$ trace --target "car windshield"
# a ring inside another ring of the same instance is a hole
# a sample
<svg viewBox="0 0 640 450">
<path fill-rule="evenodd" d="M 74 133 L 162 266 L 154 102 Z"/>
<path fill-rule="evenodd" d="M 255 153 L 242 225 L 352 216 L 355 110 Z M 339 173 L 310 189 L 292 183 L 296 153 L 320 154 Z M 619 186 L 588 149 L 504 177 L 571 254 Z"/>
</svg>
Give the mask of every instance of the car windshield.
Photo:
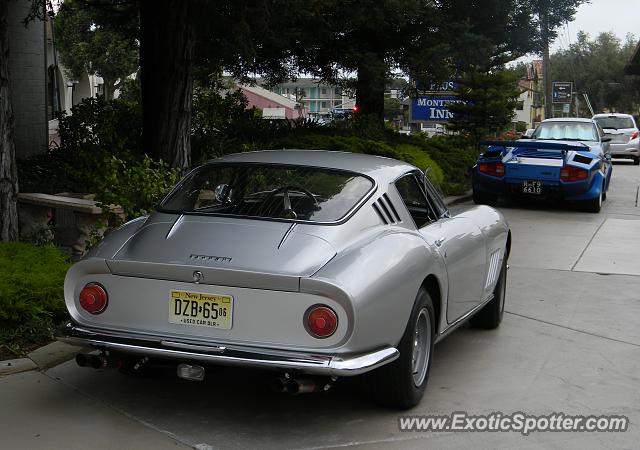
<svg viewBox="0 0 640 450">
<path fill-rule="evenodd" d="M 604 116 L 602 117 L 596 117 L 594 120 L 604 129 L 631 129 L 635 128 L 634 122 L 630 117 L 616 116 Z"/>
<path fill-rule="evenodd" d="M 598 136 L 596 126 L 590 123 L 574 122 L 544 122 L 535 131 L 532 137 L 534 139 L 557 140 L 586 141 L 598 141 Z"/>
<path fill-rule="evenodd" d="M 190 173 L 173 192 L 164 199 L 158 209 L 162 212 L 230 215 L 243 217 L 300 220 L 318 222 L 335 222 L 345 217 L 373 187 L 373 182 L 364 176 L 346 171 L 310 167 L 269 164 L 235 164 L 213 163 L 201 167 Z"/>
</svg>

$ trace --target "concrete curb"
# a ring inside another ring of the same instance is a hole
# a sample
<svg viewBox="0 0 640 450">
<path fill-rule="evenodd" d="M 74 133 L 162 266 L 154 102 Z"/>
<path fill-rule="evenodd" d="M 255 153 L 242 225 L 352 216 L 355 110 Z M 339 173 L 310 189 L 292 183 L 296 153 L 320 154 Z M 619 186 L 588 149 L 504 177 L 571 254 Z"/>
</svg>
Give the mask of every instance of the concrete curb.
<svg viewBox="0 0 640 450">
<path fill-rule="evenodd" d="M 45 370 L 72 359 L 81 348 L 57 341 L 56 341 L 39 348 L 28 354 L 26 358 L 22 358 L 9 360 L 0 361 L 0 377 L 17 373 L 33 370 Z"/>
<path fill-rule="evenodd" d="M 472 198 L 473 192 L 472 190 L 468 190 L 465 194 L 458 196 L 449 196 L 444 198 L 445 206 L 449 206 L 461 203 L 469 200 Z"/>
</svg>

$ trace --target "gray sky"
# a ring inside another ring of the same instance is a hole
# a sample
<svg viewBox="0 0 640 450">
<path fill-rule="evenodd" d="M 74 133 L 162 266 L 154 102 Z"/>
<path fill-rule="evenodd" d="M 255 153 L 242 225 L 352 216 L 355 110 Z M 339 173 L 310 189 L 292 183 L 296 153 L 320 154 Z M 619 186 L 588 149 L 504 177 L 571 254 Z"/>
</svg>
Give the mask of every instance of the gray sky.
<svg viewBox="0 0 640 450">
<path fill-rule="evenodd" d="M 613 31 L 620 39 L 624 40 L 627 33 L 633 33 L 636 39 L 640 39 L 640 0 L 591 0 L 591 2 L 580 6 L 573 22 L 568 24 L 569 34 L 566 28 L 563 29 L 551 48 L 552 53 L 560 49 L 566 49 L 569 43 L 575 43 L 578 31 L 585 31 L 593 38 L 601 32 Z"/>
</svg>

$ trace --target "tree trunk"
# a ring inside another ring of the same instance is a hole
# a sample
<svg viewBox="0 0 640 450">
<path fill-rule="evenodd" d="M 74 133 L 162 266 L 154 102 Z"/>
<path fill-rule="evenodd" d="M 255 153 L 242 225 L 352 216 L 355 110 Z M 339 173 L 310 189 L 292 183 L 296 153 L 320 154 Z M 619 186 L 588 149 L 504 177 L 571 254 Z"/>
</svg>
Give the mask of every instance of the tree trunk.
<svg viewBox="0 0 640 450">
<path fill-rule="evenodd" d="M 384 122 L 384 95 L 386 79 L 387 67 L 383 59 L 378 55 L 374 53 L 368 53 L 362 56 L 358 69 L 358 78 L 356 84 L 356 102 L 359 114 L 374 118 L 382 127 Z"/>
<path fill-rule="evenodd" d="M 177 168 L 188 168 L 191 163 L 190 135 L 191 129 L 193 45 L 194 40 L 191 22 L 192 0 L 142 0 L 140 13 L 141 21 L 141 85 L 143 120 L 143 139 L 145 151 Z"/>
<path fill-rule="evenodd" d="M 113 84 L 113 80 L 108 79 L 102 76 L 103 80 L 103 95 L 105 100 L 112 100 L 113 98 L 114 93 Z"/>
<path fill-rule="evenodd" d="M 553 114 L 552 83 L 550 69 L 549 42 L 549 30 L 548 7 L 544 6 L 547 10 L 541 12 L 540 16 L 541 28 L 541 34 L 543 49 L 543 65 L 542 69 L 543 73 L 544 92 L 545 104 L 545 119 L 552 118 Z"/>
<path fill-rule="evenodd" d="M 14 126 L 14 117 L 11 102 L 8 65 L 9 47 L 8 42 L 9 38 L 7 26 L 8 0 L 0 0 L 0 241 L 18 240 L 18 226 L 17 203 L 18 186 L 17 169 L 15 157 Z"/>
</svg>

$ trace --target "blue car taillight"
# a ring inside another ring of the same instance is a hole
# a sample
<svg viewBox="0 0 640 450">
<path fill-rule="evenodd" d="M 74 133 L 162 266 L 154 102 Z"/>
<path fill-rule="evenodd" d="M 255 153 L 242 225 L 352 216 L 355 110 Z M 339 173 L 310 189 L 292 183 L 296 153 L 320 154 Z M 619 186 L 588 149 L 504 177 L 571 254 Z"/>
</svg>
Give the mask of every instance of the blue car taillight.
<svg viewBox="0 0 640 450">
<path fill-rule="evenodd" d="M 491 162 L 487 163 L 479 163 L 479 172 L 488 175 L 496 177 L 503 177 L 505 172 L 505 165 L 501 162 Z"/>
<path fill-rule="evenodd" d="M 569 182 L 582 181 L 588 179 L 589 173 L 587 170 L 580 168 L 569 166 L 564 166 L 560 171 L 560 177 L 561 181 Z"/>
</svg>

